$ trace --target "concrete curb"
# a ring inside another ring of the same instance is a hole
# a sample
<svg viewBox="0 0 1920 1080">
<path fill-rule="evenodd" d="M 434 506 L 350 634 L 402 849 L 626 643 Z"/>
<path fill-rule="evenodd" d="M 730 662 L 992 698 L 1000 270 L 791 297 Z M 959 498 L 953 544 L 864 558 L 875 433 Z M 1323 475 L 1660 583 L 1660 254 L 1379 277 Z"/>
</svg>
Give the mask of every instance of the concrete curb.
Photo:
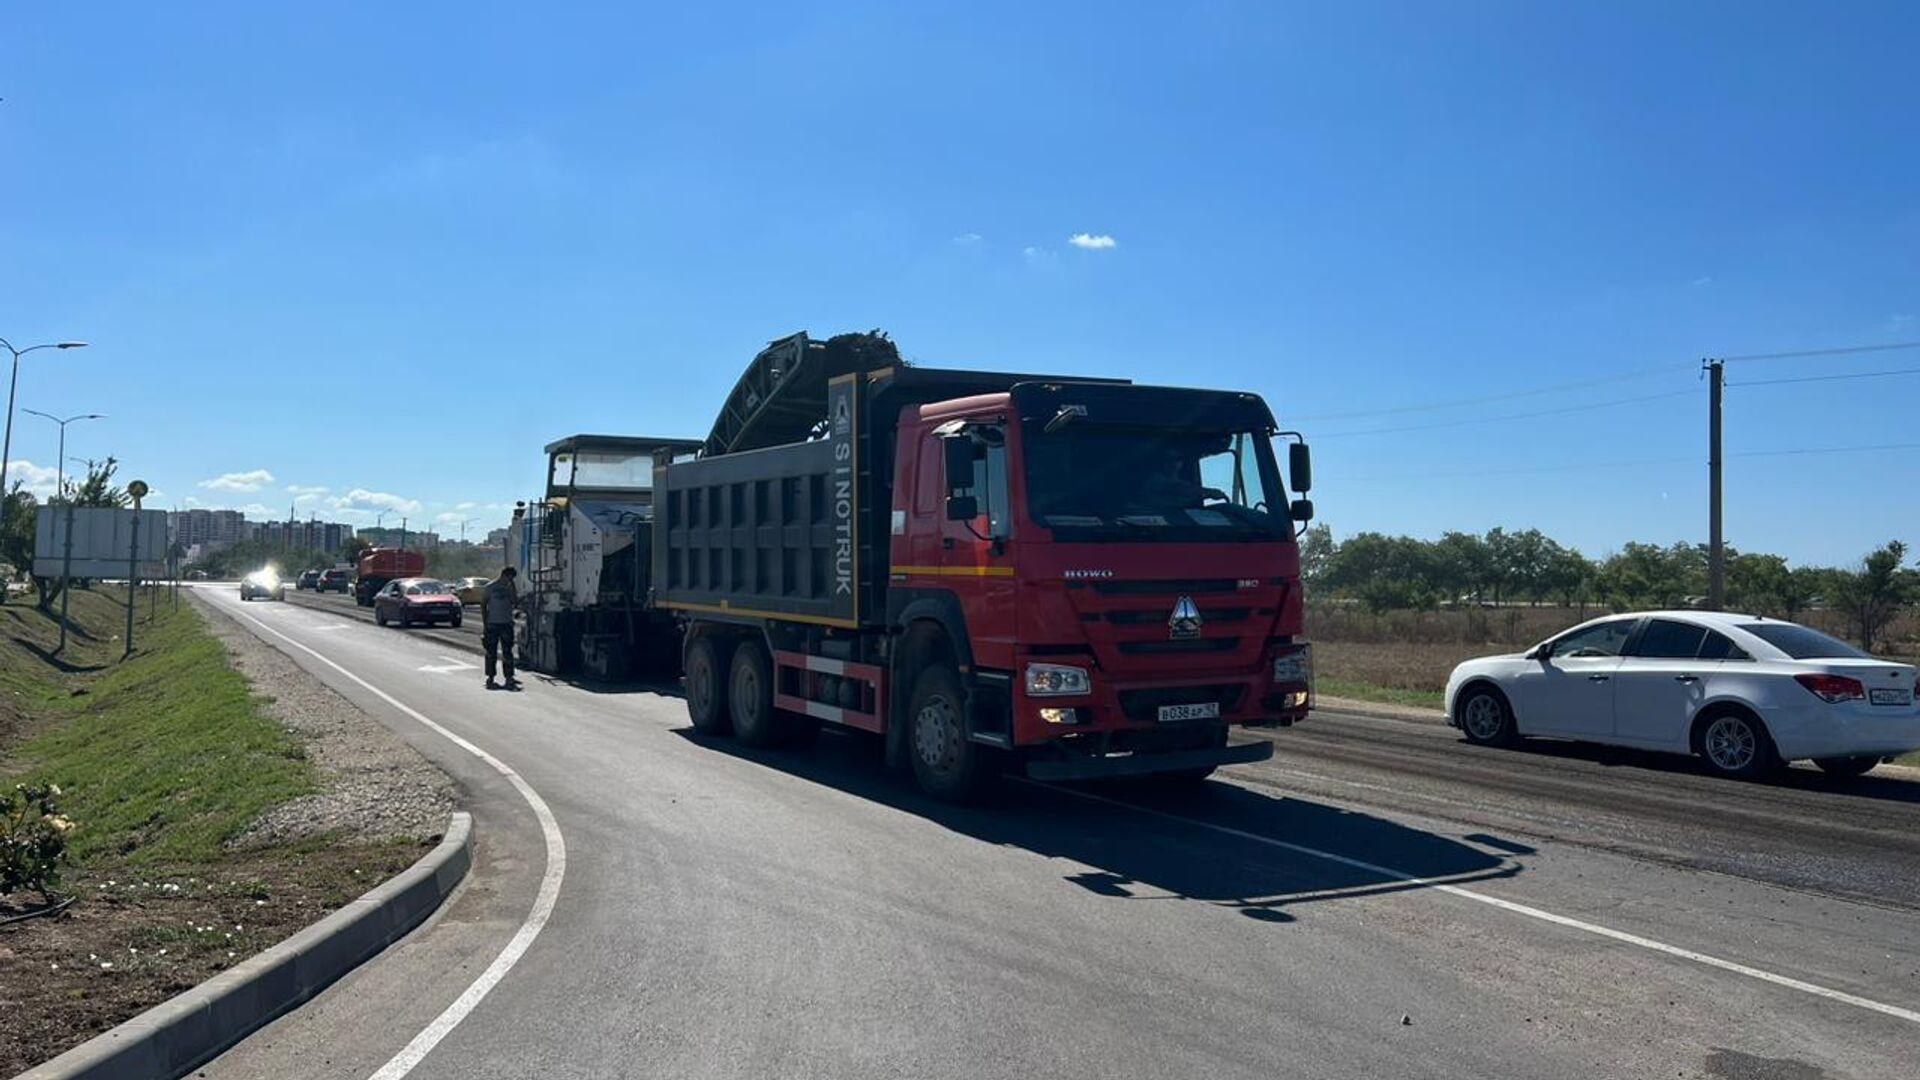
<svg viewBox="0 0 1920 1080">
<path fill-rule="evenodd" d="M 309 999 L 424 921 L 465 877 L 472 860 L 472 819 L 466 812 L 454 812 L 442 843 L 412 866 L 352 902 L 274 946 L 53 1059 L 19 1075 L 16 1080 L 170 1080 L 201 1065 L 258 1028 Z"/>
</svg>

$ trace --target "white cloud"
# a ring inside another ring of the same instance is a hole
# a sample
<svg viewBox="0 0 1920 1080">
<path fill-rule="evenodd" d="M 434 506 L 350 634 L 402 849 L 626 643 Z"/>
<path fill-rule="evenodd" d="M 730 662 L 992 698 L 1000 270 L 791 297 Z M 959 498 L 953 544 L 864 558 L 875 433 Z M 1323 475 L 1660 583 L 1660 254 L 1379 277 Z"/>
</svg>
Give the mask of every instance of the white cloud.
<svg viewBox="0 0 1920 1080">
<path fill-rule="evenodd" d="M 190 507 L 198 507 L 203 505 L 202 501 L 196 497 L 190 495 L 184 497 L 181 501 L 183 506 Z"/>
<path fill-rule="evenodd" d="M 964 246 L 971 246 L 981 244 L 985 238 L 977 232 L 968 232 L 953 237 L 952 242 L 957 245 Z"/>
<path fill-rule="evenodd" d="M 355 488 L 344 495 L 331 498 L 327 501 L 334 509 L 343 511 L 369 513 L 384 511 L 400 514 L 417 514 L 422 508 L 420 501 L 389 493 L 372 491 L 362 488 Z"/>
<path fill-rule="evenodd" d="M 327 493 L 330 489 L 325 486 L 311 486 L 290 484 L 284 489 L 288 492 L 300 496 L 318 495 Z"/>
<path fill-rule="evenodd" d="M 1117 241 L 1111 235 L 1103 234 L 1091 234 L 1082 232 L 1074 234 L 1068 238 L 1068 243 L 1078 248 L 1093 250 L 1102 250 L 1111 249 L 1117 246 Z"/>
<path fill-rule="evenodd" d="M 42 501 L 54 495 L 59 472 L 56 468 L 39 466 L 28 460 L 16 459 L 9 463 L 6 482 L 9 489 L 16 484 L 24 484 L 26 490 Z"/>
<path fill-rule="evenodd" d="M 295 496 L 294 503 L 305 505 L 319 502 L 323 497 L 319 494 L 308 493 Z"/>
<path fill-rule="evenodd" d="M 454 506 L 454 510 L 463 511 L 473 509 L 476 505 L 474 502 L 468 501 L 459 503 Z"/>
<path fill-rule="evenodd" d="M 455 512 L 440 513 L 434 520 L 439 525 L 459 526 L 463 520 L 468 520 L 462 514 Z"/>
<path fill-rule="evenodd" d="M 228 473 L 212 479 L 200 481 L 198 486 L 212 490 L 242 492 L 258 492 L 261 487 L 274 481 L 273 475 L 267 469 L 256 469 L 243 472 Z"/>
<path fill-rule="evenodd" d="M 267 520 L 278 520 L 276 513 L 273 509 L 257 502 L 229 508 L 236 510 L 249 517 Z"/>
<path fill-rule="evenodd" d="M 1040 263 L 1049 261 L 1055 258 L 1055 253 L 1046 248 L 1038 246 L 1026 246 L 1021 253 L 1029 263 Z"/>
<path fill-rule="evenodd" d="M 1689 283 L 1693 286 L 1698 287 L 1710 285 L 1714 279 L 1710 276 L 1701 276 L 1694 279 Z"/>
</svg>

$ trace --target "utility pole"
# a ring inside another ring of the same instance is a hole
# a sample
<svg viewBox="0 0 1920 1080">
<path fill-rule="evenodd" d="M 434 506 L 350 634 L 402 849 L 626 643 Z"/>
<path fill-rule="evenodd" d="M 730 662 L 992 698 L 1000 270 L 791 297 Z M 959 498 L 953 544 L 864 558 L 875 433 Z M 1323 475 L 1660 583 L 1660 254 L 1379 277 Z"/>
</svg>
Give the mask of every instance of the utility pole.
<svg viewBox="0 0 1920 1080">
<path fill-rule="evenodd" d="M 1709 383 L 1709 591 L 1708 608 L 1717 612 L 1725 607 L 1725 556 L 1723 526 L 1723 420 L 1724 366 L 1721 360 L 1711 359 L 1704 361 Z"/>
</svg>

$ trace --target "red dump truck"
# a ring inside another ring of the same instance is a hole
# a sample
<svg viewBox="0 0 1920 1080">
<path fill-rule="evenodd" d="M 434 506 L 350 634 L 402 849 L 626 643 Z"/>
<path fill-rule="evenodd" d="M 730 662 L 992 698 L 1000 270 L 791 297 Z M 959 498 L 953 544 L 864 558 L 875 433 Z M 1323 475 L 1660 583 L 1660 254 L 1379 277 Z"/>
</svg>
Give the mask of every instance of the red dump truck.
<svg viewBox="0 0 1920 1080">
<path fill-rule="evenodd" d="M 395 579 L 420 576 L 425 573 L 425 555 L 415 549 L 373 547 L 364 552 L 357 563 L 354 595 L 359 606 L 372 607 L 374 594 Z"/>
<path fill-rule="evenodd" d="M 1281 432 L 1263 399 L 1252 393 L 1140 386 L 1123 381 L 907 367 L 883 335 L 846 335 L 821 343 L 801 334 L 772 343 L 742 377 L 697 457 L 654 469 L 653 603 L 681 614 L 686 698 L 695 728 L 762 746 L 807 740 L 824 721 L 883 735 L 889 764 L 910 767 L 930 794 L 964 799 L 994 767 L 1010 767 L 1042 780 L 1148 775 L 1189 783 L 1226 764 L 1270 757 L 1271 741 L 1229 742 L 1230 725 L 1286 726 L 1305 718 L 1310 704 L 1310 648 L 1303 638 L 1297 531 L 1313 514 L 1308 491 L 1310 456 L 1297 434 Z M 1289 438 L 1286 478 L 1273 448 Z"/>
</svg>

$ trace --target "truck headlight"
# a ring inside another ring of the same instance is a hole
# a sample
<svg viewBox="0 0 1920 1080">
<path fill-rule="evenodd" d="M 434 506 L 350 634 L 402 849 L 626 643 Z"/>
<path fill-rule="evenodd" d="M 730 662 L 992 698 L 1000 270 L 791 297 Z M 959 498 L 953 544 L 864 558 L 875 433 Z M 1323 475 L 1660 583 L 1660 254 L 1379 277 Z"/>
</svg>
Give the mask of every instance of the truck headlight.
<svg viewBox="0 0 1920 1080">
<path fill-rule="evenodd" d="M 1090 676 L 1085 669 L 1071 666 L 1039 663 L 1027 664 L 1025 676 L 1026 691 L 1029 696 L 1061 696 L 1087 694 L 1091 688 Z"/>
<path fill-rule="evenodd" d="M 1312 665 L 1311 645 L 1303 645 L 1289 652 L 1275 657 L 1273 663 L 1273 681 L 1282 684 L 1307 684 L 1311 683 Z"/>
</svg>

